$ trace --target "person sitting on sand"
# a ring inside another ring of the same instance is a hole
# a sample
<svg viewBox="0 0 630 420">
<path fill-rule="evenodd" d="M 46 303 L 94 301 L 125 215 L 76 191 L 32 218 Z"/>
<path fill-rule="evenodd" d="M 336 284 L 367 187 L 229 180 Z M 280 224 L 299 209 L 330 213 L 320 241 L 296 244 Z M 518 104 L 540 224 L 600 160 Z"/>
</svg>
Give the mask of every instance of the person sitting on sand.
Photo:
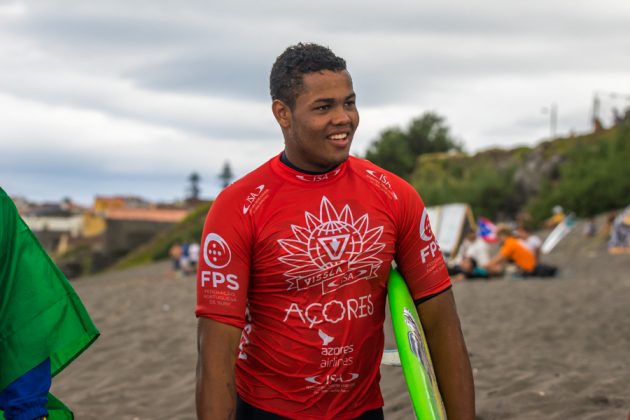
<svg viewBox="0 0 630 420">
<path fill-rule="evenodd" d="M 515 236 L 510 227 L 504 225 L 499 227 L 497 235 L 501 244 L 500 250 L 488 263 L 485 267 L 491 275 L 501 275 L 504 271 L 505 265 L 509 262 L 514 263 L 519 270 L 521 275 L 525 277 L 535 276 L 538 277 L 547 277 L 554 276 L 558 268 L 538 263 L 535 254 Z"/>
<path fill-rule="evenodd" d="M 489 244 L 484 239 L 477 235 L 475 229 L 471 229 L 466 232 L 466 235 L 455 260 L 455 265 L 449 267 L 449 272 L 453 277 L 453 281 L 463 280 L 465 278 L 469 279 L 482 278 L 490 277 L 488 271 L 484 268 L 488 263 L 491 257 Z"/>
<path fill-rule="evenodd" d="M 174 272 L 176 277 L 181 277 L 181 264 L 180 259 L 182 255 L 182 248 L 180 243 L 174 243 L 169 250 L 169 255 L 171 259 L 173 272 Z"/>
<path fill-rule="evenodd" d="M 476 238 L 475 231 L 470 228 L 464 232 L 464 237 L 454 257 L 449 260 L 447 264 L 448 271 L 449 275 L 456 275 L 462 273 L 461 265 L 466 256 L 468 249 L 473 243 Z"/>
<path fill-rule="evenodd" d="M 540 254 L 542 243 L 541 239 L 537 235 L 530 233 L 528 229 L 523 225 L 519 225 L 516 230 L 516 235 L 528 249 L 534 253 L 537 262 L 541 261 L 540 260 Z"/>
</svg>

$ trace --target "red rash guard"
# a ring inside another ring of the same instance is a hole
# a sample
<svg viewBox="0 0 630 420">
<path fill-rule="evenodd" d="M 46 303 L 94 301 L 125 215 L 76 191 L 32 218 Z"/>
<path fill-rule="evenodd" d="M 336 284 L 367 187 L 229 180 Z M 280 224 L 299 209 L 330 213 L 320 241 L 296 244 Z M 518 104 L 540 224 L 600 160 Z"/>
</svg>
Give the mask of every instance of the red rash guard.
<svg viewBox="0 0 630 420">
<path fill-rule="evenodd" d="M 283 416 L 304 419 L 348 419 L 384 405 L 379 386 L 379 366 L 384 344 L 383 328 L 388 274 L 394 257 L 416 300 L 440 293 L 451 286 L 446 267 L 430 227 L 426 210 L 418 193 L 402 179 L 364 160 L 352 157 L 335 169 L 322 175 L 308 175 L 289 168 L 277 156 L 225 189 L 217 198 L 207 216 L 203 234 L 203 254 L 199 261 L 196 314 L 243 329 L 236 367 L 237 391 L 244 401 L 263 410 Z"/>
</svg>

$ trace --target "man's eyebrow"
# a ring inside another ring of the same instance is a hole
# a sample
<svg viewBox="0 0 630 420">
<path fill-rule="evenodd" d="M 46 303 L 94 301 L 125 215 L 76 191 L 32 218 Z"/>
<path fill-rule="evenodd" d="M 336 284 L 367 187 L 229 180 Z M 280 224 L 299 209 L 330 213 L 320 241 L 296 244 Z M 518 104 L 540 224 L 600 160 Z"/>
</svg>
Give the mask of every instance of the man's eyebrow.
<svg viewBox="0 0 630 420">
<path fill-rule="evenodd" d="M 313 103 L 318 103 L 322 102 L 327 104 L 331 104 L 335 102 L 336 101 L 335 98 L 318 98 L 313 101 Z M 344 98 L 344 102 L 345 101 L 357 98 L 356 97 L 356 94 L 354 93 L 353 93 Z"/>
</svg>

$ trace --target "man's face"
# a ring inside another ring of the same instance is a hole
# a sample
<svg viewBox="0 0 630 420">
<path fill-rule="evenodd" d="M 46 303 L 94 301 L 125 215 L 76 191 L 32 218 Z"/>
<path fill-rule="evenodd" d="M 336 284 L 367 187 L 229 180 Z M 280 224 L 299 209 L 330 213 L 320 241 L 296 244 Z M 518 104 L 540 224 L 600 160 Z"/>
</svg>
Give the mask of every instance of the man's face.
<svg viewBox="0 0 630 420">
<path fill-rule="evenodd" d="M 296 98 L 294 107 L 290 111 L 284 128 L 285 140 L 285 152 L 289 161 L 303 170 L 319 172 L 328 171 L 343 162 L 348 158 L 353 135 L 359 123 L 359 115 L 356 108 L 355 99 L 351 78 L 347 71 L 334 72 L 325 70 L 321 72 L 310 73 L 303 75 L 303 89 Z"/>
</svg>

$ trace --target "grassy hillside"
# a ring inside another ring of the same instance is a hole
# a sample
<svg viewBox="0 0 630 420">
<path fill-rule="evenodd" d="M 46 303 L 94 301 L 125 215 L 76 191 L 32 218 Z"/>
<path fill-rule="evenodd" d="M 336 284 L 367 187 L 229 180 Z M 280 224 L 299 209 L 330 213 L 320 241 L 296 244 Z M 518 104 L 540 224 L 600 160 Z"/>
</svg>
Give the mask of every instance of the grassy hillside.
<svg viewBox="0 0 630 420">
<path fill-rule="evenodd" d="M 535 224 L 548 217 L 553 206 L 560 205 L 582 217 L 588 217 L 608 210 L 624 207 L 630 200 L 630 179 L 628 167 L 630 160 L 630 122 L 599 133 L 547 141 L 533 148 L 525 147 L 507 150 L 499 149 L 488 150 L 474 155 L 458 154 L 430 154 L 420 156 L 417 167 L 409 181 L 420 192 L 428 206 L 453 202 L 466 202 L 471 205 L 475 214 L 498 219 L 510 218 L 527 211 Z"/>
<path fill-rule="evenodd" d="M 200 242 L 206 215 L 212 203 L 205 203 L 193 210 L 184 220 L 155 236 L 152 240 L 138 248 L 114 264 L 111 269 L 121 269 L 139 265 L 158 260 L 163 259 L 168 257 L 170 247 L 176 243 L 196 241 Z"/>
</svg>

